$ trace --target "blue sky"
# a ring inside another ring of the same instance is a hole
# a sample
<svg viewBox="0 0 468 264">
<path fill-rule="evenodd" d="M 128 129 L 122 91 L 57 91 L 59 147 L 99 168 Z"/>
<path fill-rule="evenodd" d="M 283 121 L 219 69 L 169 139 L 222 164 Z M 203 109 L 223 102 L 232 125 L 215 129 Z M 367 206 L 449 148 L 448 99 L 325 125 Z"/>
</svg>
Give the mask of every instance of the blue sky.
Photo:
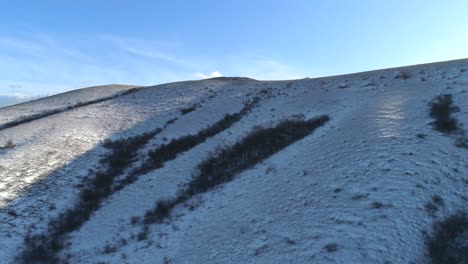
<svg viewBox="0 0 468 264">
<path fill-rule="evenodd" d="M 219 1 L 205 0 L 130 1 L 46 0 L 36 1 L 14 0 L 0 0 L 0 95 L 32 96 L 45 95 L 88 86 L 113 83 L 149 85 L 212 76 L 244 76 L 259 79 L 287 79 L 324 76 L 421 63 L 448 60 L 468 57 L 468 1 L 415 0 L 411 1 L 331 0 L 327 1 L 299 0 L 253 0 Z"/>
</svg>

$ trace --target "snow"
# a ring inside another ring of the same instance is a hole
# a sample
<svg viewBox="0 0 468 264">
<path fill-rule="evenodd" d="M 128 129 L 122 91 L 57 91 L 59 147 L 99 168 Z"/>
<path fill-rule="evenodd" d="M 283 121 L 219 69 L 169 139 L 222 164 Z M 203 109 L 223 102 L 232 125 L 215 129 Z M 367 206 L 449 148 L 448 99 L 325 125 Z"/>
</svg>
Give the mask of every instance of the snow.
<svg viewBox="0 0 468 264">
<path fill-rule="evenodd" d="M 79 230 L 70 234 L 68 241 L 72 245 L 61 253 L 70 254 L 72 263 L 122 262 L 135 263 L 164 263 L 165 259 L 175 263 L 385 263 L 424 263 L 428 261 L 424 241 L 424 232 L 431 232 L 432 223 L 458 210 L 467 210 L 468 174 L 466 149 L 456 147 L 452 138 L 431 129 L 427 103 L 439 93 L 453 93 L 455 102 L 462 111 L 454 116 L 462 123 L 467 123 L 468 99 L 466 89 L 468 82 L 468 60 L 455 61 L 323 78 L 286 81 L 263 81 L 229 78 L 174 83 L 144 88 L 137 92 L 54 115 L 0 131 L 0 140 L 13 139 L 17 147 L 0 151 L 0 259 L 13 263 L 24 236 L 32 224 L 37 232 L 46 228 L 47 220 L 70 207 L 79 190 L 76 186 L 88 174 L 88 170 L 99 166 L 98 159 L 107 151 L 99 145 L 105 139 L 136 135 L 160 127 L 173 117 L 178 119 L 156 136 L 139 152 L 142 156 L 153 146 L 187 134 L 193 134 L 220 119 L 226 114 L 238 111 L 246 99 L 259 94 L 262 98 L 259 106 L 233 126 L 167 163 L 164 167 L 141 176 L 137 181 L 111 196 Z M 304 139 L 289 146 L 253 168 L 238 174 L 235 180 L 189 201 L 197 206 L 192 210 L 185 206 L 176 206 L 169 223 L 151 225 L 148 240 L 139 241 L 131 237 L 141 231 L 141 225 L 132 226 L 130 217 L 141 216 L 159 199 L 174 196 L 181 185 L 189 181 L 197 165 L 219 146 L 234 144 L 255 126 L 274 124 L 285 118 L 301 114 L 308 118 L 329 113 L 331 121 Z M 44 110 L 45 105 L 32 102 L 21 105 L 21 109 L 9 107 L 0 109 L 1 120 L 10 120 L 25 114 Z M 70 94 L 57 95 L 46 107 L 55 107 L 97 96 L 96 89 L 83 89 L 76 98 Z M 445 203 L 433 214 L 429 214 L 424 206 L 434 195 L 440 195 Z M 197 103 L 202 106 L 187 114 L 181 116 L 180 109 Z M 411 72 L 410 79 L 394 78 L 403 71 Z M 103 253 L 106 245 L 116 246 L 115 252 Z M 336 251 L 328 252 L 326 245 L 337 244 Z M 417 133 L 428 135 L 425 139 L 416 138 Z"/>
</svg>

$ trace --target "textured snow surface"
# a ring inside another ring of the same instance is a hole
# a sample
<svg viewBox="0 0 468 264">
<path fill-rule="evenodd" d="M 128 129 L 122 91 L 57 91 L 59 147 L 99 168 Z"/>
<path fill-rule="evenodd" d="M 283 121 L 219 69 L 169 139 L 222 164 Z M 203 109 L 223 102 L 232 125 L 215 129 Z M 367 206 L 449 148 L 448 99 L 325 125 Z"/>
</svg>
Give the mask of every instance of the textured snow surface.
<svg viewBox="0 0 468 264">
<path fill-rule="evenodd" d="M 427 102 L 440 93 L 451 93 L 461 110 L 456 116 L 461 123 L 467 123 L 468 101 L 468 60 L 454 61 L 324 78 L 283 81 L 259 81 L 235 78 L 221 78 L 199 81 L 174 83 L 144 88 L 136 92 L 103 102 L 81 107 L 0 131 L 0 144 L 11 138 L 18 146 L 0 151 L 0 261 L 11 264 L 23 245 L 23 239 L 29 229 L 38 232 L 45 229 L 48 220 L 71 206 L 79 190 L 77 186 L 92 168 L 99 168 L 99 157 L 107 152 L 101 145 L 103 140 L 137 135 L 162 126 L 170 119 L 178 118 L 140 150 L 142 156 L 151 147 L 181 136 L 195 133 L 220 119 L 226 114 L 240 111 L 246 99 L 256 96 L 262 97 L 259 106 L 233 126 L 167 163 L 164 167 L 141 176 L 137 181 L 111 196 L 79 230 L 70 234 L 67 241 L 71 245 L 60 254 L 70 255 L 70 263 L 384 263 L 427 263 L 424 232 L 432 233 L 432 223 L 458 210 L 467 210 L 468 178 L 468 150 L 456 147 L 452 138 L 431 129 Z M 139 241 L 134 237 L 142 228 L 129 222 L 132 216 L 142 216 L 159 199 L 175 195 L 181 184 L 188 183 L 198 164 L 218 147 L 233 144 L 256 126 L 273 124 L 299 113 L 311 118 L 323 114 L 329 114 L 332 120 L 302 140 L 289 146 L 253 168 L 238 175 L 233 181 L 189 201 L 197 206 L 192 210 L 185 206 L 176 207 L 169 222 L 151 225 L 148 239 Z M 131 88 L 111 85 L 111 89 L 89 88 L 37 101 L 0 109 L 0 118 L 4 122 L 26 114 L 79 101 L 90 100 Z M 434 195 L 440 195 L 445 203 L 431 214 L 425 207 Z M 199 104 L 195 111 L 182 116 L 180 109 Z M 410 79 L 394 78 L 404 71 L 410 73 Z M 418 133 L 426 134 L 426 138 L 417 138 Z"/>
</svg>

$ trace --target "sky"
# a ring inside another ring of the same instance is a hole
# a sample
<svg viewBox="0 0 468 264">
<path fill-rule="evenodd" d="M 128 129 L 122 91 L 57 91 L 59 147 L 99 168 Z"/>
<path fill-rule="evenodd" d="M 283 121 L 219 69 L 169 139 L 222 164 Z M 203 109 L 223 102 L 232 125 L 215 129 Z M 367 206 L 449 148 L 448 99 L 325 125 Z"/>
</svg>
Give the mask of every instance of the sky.
<svg viewBox="0 0 468 264">
<path fill-rule="evenodd" d="M 167 0 L 99 1 L 43 0 L 39 1 L 21 0 L 0 0 L 0 96 L 10 96 L 23 99 L 32 96 L 43 96 L 89 86 L 116 83 L 142 85 L 153 85 L 169 82 L 223 76 L 241 76 L 264 80 L 292 79 L 333 75 L 400 66 L 464 58 L 468 58 L 468 0 L 325 0 L 321 1 L 307 0 Z"/>
</svg>

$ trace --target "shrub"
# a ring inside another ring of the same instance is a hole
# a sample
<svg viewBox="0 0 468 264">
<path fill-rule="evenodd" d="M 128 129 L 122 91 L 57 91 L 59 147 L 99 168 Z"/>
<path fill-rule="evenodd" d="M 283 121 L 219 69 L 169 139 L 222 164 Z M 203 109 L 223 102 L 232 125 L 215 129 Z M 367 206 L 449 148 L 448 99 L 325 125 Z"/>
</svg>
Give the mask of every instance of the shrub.
<svg viewBox="0 0 468 264">
<path fill-rule="evenodd" d="M 425 204 L 425 208 L 428 213 L 432 215 L 436 213 L 434 212 L 437 212 L 439 208 L 437 206 L 434 202 L 428 202 Z"/>
<path fill-rule="evenodd" d="M 459 129 L 457 120 L 451 116 L 452 113 L 459 111 L 459 108 L 453 105 L 452 94 L 443 94 L 445 95 L 440 95 L 434 98 L 430 103 L 430 116 L 436 120 L 432 124 L 436 130 L 445 133 L 449 134 L 458 131 Z"/>
<path fill-rule="evenodd" d="M 9 209 L 7 213 L 9 213 L 7 214 L 13 217 L 18 217 L 18 214 L 15 210 L 11 209 L 10 211 Z"/>
<path fill-rule="evenodd" d="M 455 145 L 458 147 L 463 148 L 467 148 L 468 150 L 468 139 L 463 136 L 464 137 L 458 137 L 456 140 Z"/>
<path fill-rule="evenodd" d="M 428 251 L 433 264 L 468 263 L 468 216 L 464 213 L 457 213 L 434 225 L 434 233 L 433 237 L 428 239 Z"/>
<path fill-rule="evenodd" d="M 180 113 L 183 115 L 184 115 L 196 110 L 199 106 L 198 104 L 194 104 L 194 105 L 184 108 L 180 109 Z"/>
<path fill-rule="evenodd" d="M 166 126 L 174 123 L 178 120 L 177 116 L 176 118 L 173 118 L 169 120 L 166 122 Z"/>
<path fill-rule="evenodd" d="M 172 209 L 177 205 L 178 199 L 164 199 L 157 202 L 154 210 L 150 210 L 146 212 L 144 219 L 144 224 L 148 224 L 156 222 L 160 222 L 164 219 L 168 217 Z"/>
<path fill-rule="evenodd" d="M 137 238 L 138 241 L 142 241 L 147 239 L 149 234 L 149 227 L 147 226 L 146 225 L 140 233 L 138 233 Z"/>
<path fill-rule="evenodd" d="M 104 255 L 105 254 L 109 254 L 114 253 L 117 251 L 117 246 L 108 244 L 106 244 L 103 250 Z"/>
<path fill-rule="evenodd" d="M 134 216 L 130 218 L 130 222 L 132 226 L 133 224 L 133 226 L 139 223 L 140 223 L 141 219 L 139 216 Z"/>
<path fill-rule="evenodd" d="M 5 145 L 6 148 L 12 148 L 16 146 L 16 144 L 11 140 L 13 139 L 9 139 L 9 141 L 8 139 Z"/>
<path fill-rule="evenodd" d="M 16 145 L 11 139 L 8 139 L 3 147 L 0 147 L 0 149 L 14 148 Z"/>
<path fill-rule="evenodd" d="M 442 206 L 444 205 L 444 201 L 442 197 L 441 196 L 436 194 L 437 195 L 433 195 L 432 197 L 432 201 L 436 204 Z"/>
<path fill-rule="evenodd" d="M 428 135 L 421 133 L 416 134 L 417 137 L 421 139 L 425 139 L 427 136 Z"/>
<path fill-rule="evenodd" d="M 395 75 L 395 79 L 401 79 L 406 80 L 410 78 L 411 78 L 411 73 L 408 71 L 404 70 L 399 72 Z"/>
<path fill-rule="evenodd" d="M 372 208 L 377 209 L 381 208 L 385 205 L 380 202 L 373 202 L 372 204 Z"/>
<path fill-rule="evenodd" d="M 334 252 L 338 250 L 338 245 L 335 243 L 330 243 L 326 245 L 325 244 L 324 249 L 328 252 Z"/>
<path fill-rule="evenodd" d="M 59 249 L 63 247 L 63 242 L 61 241 L 48 239 L 45 235 L 37 234 L 36 235 L 28 234 L 25 238 L 25 242 L 27 246 L 22 254 L 16 260 L 17 263 L 52 263 L 50 264 L 60 263 L 56 253 Z"/>
</svg>

